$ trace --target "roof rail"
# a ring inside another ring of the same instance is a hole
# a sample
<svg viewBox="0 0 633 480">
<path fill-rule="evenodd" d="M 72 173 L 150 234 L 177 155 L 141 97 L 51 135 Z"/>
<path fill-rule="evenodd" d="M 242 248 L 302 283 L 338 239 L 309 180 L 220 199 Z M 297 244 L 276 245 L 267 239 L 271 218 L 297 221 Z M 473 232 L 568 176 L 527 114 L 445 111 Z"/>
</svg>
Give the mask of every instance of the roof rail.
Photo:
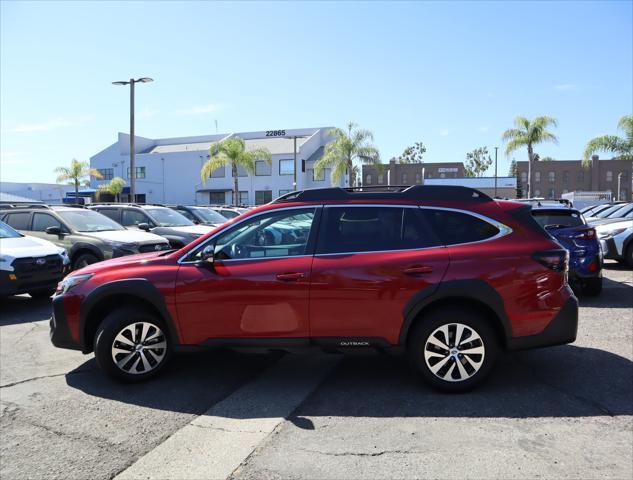
<svg viewBox="0 0 633 480">
<path fill-rule="evenodd" d="M 12 209 L 50 209 L 52 208 L 48 205 L 44 204 L 0 204 L 0 210 L 5 209 L 5 210 Z"/>
<path fill-rule="evenodd" d="M 342 188 L 338 187 L 309 189 L 291 192 L 276 199 L 272 203 L 308 201 L 332 201 L 358 199 L 438 200 L 466 200 L 483 202 L 492 201 L 492 198 L 478 190 L 472 188 L 461 186 L 417 185 L 409 186 L 391 185 L 389 186 L 352 187 Z"/>
</svg>

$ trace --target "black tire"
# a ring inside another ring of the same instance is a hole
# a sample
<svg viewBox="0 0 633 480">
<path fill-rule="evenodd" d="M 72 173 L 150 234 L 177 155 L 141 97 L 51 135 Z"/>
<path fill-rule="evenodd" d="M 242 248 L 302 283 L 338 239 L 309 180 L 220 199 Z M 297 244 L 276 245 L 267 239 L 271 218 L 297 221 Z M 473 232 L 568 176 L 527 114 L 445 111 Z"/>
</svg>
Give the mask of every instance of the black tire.
<svg viewBox="0 0 633 480">
<path fill-rule="evenodd" d="M 433 311 L 418 320 L 408 342 L 408 354 L 410 363 L 422 376 L 427 383 L 440 390 L 453 393 L 468 391 L 484 381 L 492 369 L 499 347 L 499 340 L 488 320 L 482 315 L 465 308 L 455 307 L 445 307 Z M 483 355 L 460 353 L 455 344 L 450 342 L 448 346 L 453 348 L 443 349 L 426 342 L 442 339 L 447 340 L 443 332 L 436 332 L 437 329 L 445 328 L 453 342 L 459 328 L 458 324 L 462 325 L 460 346 L 462 350 L 484 347 Z M 462 363 L 462 368 L 466 373 L 462 380 L 458 378 L 462 372 L 457 365 L 458 361 Z M 436 374 L 430 369 L 437 366 L 443 362 Z M 434 332 L 438 337 L 430 338 Z M 429 359 L 425 358 L 428 351 Z M 450 377 L 453 381 L 445 379 Z"/>
<path fill-rule="evenodd" d="M 625 251 L 624 255 L 624 259 L 623 259 L 626 266 L 633 269 L 633 242 L 630 242 Z"/>
<path fill-rule="evenodd" d="M 95 335 L 94 344 L 95 359 L 99 367 L 109 376 L 119 381 L 130 383 L 143 381 L 158 375 L 169 361 L 172 351 L 172 345 L 167 328 L 163 323 L 153 315 L 142 309 L 134 307 L 124 307 L 109 313 L 99 326 Z M 140 351 L 116 340 L 120 334 L 127 338 L 129 343 L 139 344 L 139 334 L 143 334 L 143 324 L 149 324 L 148 330 L 145 332 L 148 339 L 158 332 L 157 337 L 150 340 Z M 137 339 L 132 339 L 125 334 L 131 332 L 125 328 L 130 328 L 136 335 Z M 152 345 L 162 345 L 164 341 L 164 348 L 151 348 Z M 148 364 L 151 368 L 144 372 L 143 364 Z M 115 348 L 120 350 L 125 348 L 126 352 L 115 353 Z M 121 369 L 117 364 L 115 358 L 123 365 Z"/>
<path fill-rule="evenodd" d="M 49 288 L 45 289 L 41 289 L 30 291 L 28 293 L 32 298 L 37 299 L 44 299 L 52 296 L 55 291 L 55 288 Z"/>
<path fill-rule="evenodd" d="M 594 278 L 586 279 L 582 281 L 581 294 L 588 296 L 596 296 L 600 294 L 602 290 L 603 286 L 603 281 L 602 276 L 598 278 Z"/>
<path fill-rule="evenodd" d="M 99 262 L 99 258 L 95 255 L 91 253 L 83 253 L 76 257 L 73 263 L 73 270 L 77 270 L 91 264 Z"/>
</svg>

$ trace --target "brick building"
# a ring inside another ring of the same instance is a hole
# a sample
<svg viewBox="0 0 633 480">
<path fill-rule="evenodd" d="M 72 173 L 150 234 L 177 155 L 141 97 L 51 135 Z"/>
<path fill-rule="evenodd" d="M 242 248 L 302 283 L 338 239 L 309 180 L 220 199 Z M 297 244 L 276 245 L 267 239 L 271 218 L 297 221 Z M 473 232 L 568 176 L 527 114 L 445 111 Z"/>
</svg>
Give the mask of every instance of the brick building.
<svg viewBox="0 0 633 480">
<path fill-rule="evenodd" d="M 559 160 L 534 162 L 532 170 L 532 197 L 558 198 L 564 193 L 575 191 L 609 191 L 613 193 L 613 199 L 631 200 L 633 161 L 615 160 L 600 160 L 598 156 L 594 154 L 588 167 L 583 167 L 581 160 Z M 520 183 L 524 194 L 526 196 L 528 161 L 518 161 L 517 166 Z M 620 173 L 620 190 L 618 196 L 618 177 Z"/>
<path fill-rule="evenodd" d="M 362 184 L 367 186 L 376 185 L 410 185 L 422 183 L 422 178 L 426 179 L 437 178 L 458 178 L 466 176 L 462 162 L 429 163 L 413 164 L 398 164 L 395 160 L 391 160 L 388 164 L 384 164 L 381 171 L 376 166 L 368 165 L 363 165 L 362 170 Z"/>
</svg>

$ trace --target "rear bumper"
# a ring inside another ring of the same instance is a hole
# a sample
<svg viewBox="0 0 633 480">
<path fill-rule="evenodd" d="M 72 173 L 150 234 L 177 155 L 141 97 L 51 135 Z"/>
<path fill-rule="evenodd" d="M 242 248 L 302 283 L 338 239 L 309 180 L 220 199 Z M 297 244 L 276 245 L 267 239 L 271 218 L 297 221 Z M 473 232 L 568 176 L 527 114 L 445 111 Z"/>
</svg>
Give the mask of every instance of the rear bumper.
<svg viewBox="0 0 633 480">
<path fill-rule="evenodd" d="M 552 346 L 566 344 L 576 341 L 578 321 L 578 302 L 576 298 L 571 296 L 560 311 L 541 333 L 533 335 L 521 337 L 514 337 L 507 340 L 507 350 L 519 350 Z"/>
<path fill-rule="evenodd" d="M 73 339 L 67 321 L 63 304 L 63 296 L 58 296 L 53 298 L 53 314 L 50 320 L 50 336 L 52 344 L 56 347 L 74 350 L 82 350 L 81 345 Z"/>
</svg>

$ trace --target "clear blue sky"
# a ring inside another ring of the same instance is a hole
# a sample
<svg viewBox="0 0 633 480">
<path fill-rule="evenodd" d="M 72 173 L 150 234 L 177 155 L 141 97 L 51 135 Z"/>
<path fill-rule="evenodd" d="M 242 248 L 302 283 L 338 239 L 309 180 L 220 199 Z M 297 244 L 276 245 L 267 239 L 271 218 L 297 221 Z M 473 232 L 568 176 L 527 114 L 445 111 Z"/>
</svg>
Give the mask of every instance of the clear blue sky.
<svg viewBox="0 0 633 480">
<path fill-rule="evenodd" d="M 512 125 L 514 116 L 549 114 L 558 119 L 560 144 L 537 148 L 538 153 L 560 159 L 579 158 L 588 139 L 598 134 L 615 133 L 618 118 L 633 111 L 632 1 L 579 2 L 349 3 L 323 3 L 101 2 L 1 2 L 1 150 L 0 179 L 6 181 L 54 181 L 53 169 L 74 157 L 84 160 L 115 141 L 117 131 L 128 131 L 128 91 L 109 82 L 141 76 L 152 76 L 156 82 L 137 87 L 137 134 L 150 137 L 214 134 L 216 119 L 222 132 L 344 125 L 350 119 L 372 130 L 385 161 L 416 141 L 423 141 L 428 149 L 426 161 L 461 161 L 472 148 L 499 145 L 501 132 Z M 501 155 L 500 173 L 507 173 L 508 160 Z"/>
</svg>

